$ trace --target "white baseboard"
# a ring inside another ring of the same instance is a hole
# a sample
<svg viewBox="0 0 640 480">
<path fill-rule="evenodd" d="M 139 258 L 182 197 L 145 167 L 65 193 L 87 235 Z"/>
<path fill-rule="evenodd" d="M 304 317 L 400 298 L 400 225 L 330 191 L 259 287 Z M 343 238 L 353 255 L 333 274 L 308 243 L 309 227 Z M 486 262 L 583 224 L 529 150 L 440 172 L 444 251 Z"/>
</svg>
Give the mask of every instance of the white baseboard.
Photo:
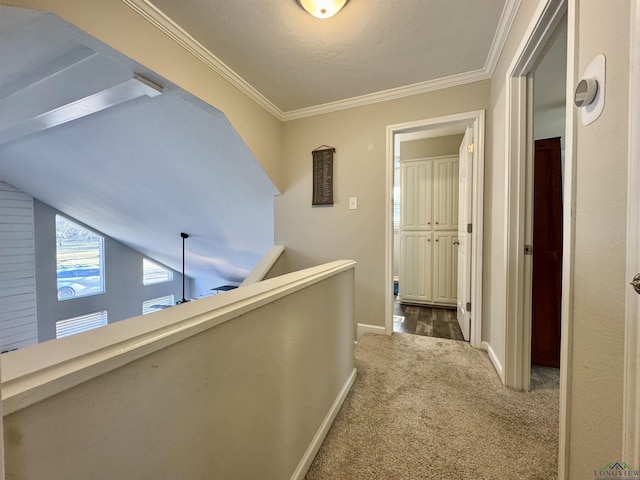
<svg viewBox="0 0 640 480">
<path fill-rule="evenodd" d="M 357 323 L 357 341 L 366 333 L 370 333 L 382 335 L 387 335 L 386 327 L 367 324 Z"/>
<path fill-rule="evenodd" d="M 291 480 L 303 480 L 311 464 L 317 453 L 333 422 L 353 384 L 356 378 L 357 372 L 355 366 L 339 393 L 329 411 L 312 440 L 291 477 Z"/>
<path fill-rule="evenodd" d="M 494 351 L 491 346 L 491 345 L 486 342 L 482 342 L 482 349 L 486 350 L 490 359 L 504 385 L 505 378 L 504 380 L 504 370 L 502 365 Z"/>
</svg>

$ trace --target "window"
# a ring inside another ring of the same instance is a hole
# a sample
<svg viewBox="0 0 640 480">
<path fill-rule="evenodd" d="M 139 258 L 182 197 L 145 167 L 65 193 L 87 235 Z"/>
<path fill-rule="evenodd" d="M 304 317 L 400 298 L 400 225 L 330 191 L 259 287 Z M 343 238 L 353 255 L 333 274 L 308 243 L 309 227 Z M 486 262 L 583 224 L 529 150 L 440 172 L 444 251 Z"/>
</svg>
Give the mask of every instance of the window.
<svg viewBox="0 0 640 480">
<path fill-rule="evenodd" d="M 66 300 L 78 297 L 100 294 L 104 293 L 104 268 L 103 237 L 59 215 L 56 215 L 56 251 L 58 300 Z"/>
<path fill-rule="evenodd" d="M 148 285 L 172 281 L 173 279 L 173 273 L 172 271 L 153 262 L 147 259 L 143 259 L 143 284 Z"/>
<path fill-rule="evenodd" d="M 63 320 L 56 322 L 56 338 L 60 338 L 107 325 L 108 323 L 107 313 L 106 309 L 101 311 L 79 316 Z"/>
<path fill-rule="evenodd" d="M 393 219 L 394 229 L 396 232 L 399 230 L 400 222 L 400 187 L 394 186 L 393 191 Z"/>
<path fill-rule="evenodd" d="M 168 295 L 166 296 L 160 297 L 144 301 L 142 305 L 142 315 L 147 314 L 156 311 L 175 305 L 174 295 Z"/>
</svg>

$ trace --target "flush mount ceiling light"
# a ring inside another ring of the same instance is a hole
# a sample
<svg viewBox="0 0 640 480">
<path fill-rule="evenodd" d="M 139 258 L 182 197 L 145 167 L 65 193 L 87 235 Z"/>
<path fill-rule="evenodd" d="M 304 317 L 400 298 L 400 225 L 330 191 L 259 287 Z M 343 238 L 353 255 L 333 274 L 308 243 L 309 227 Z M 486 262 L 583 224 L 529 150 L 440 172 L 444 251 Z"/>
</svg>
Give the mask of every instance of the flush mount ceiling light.
<svg viewBox="0 0 640 480">
<path fill-rule="evenodd" d="M 313 16 L 323 19 L 331 17 L 340 11 L 346 4 L 350 0 L 296 0 L 300 6 Z"/>
</svg>

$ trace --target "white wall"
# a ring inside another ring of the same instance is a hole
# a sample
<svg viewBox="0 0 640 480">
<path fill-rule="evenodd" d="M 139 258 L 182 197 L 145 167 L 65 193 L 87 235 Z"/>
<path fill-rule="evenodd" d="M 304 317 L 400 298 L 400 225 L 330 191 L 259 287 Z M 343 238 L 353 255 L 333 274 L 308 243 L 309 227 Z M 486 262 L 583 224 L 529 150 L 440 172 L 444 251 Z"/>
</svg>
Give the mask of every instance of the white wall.
<svg viewBox="0 0 640 480">
<path fill-rule="evenodd" d="M 60 320 L 107 309 L 109 324 L 142 314 L 142 301 L 173 294 L 176 301 L 182 299 L 182 274 L 174 271 L 172 282 L 143 286 L 143 268 L 142 263 L 144 256 L 109 237 L 104 235 L 105 285 L 105 293 L 59 301 L 57 294 L 56 238 L 55 219 L 56 214 L 61 214 L 80 225 L 91 228 L 35 199 L 34 204 L 36 271 L 38 326 L 38 341 L 42 342 L 56 338 L 55 323 Z M 190 288 L 190 281 L 185 285 Z"/>
<path fill-rule="evenodd" d="M 534 119 L 533 130 L 534 140 L 550 138 L 561 137 L 562 152 L 564 152 L 565 138 L 565 125 L 566 105 L 565 100 L 566 92 L 567 36 L 566 21 L 563 23 L 552 40 L 552 44 L 535 70 L 534 75 Z"/>
<path fill-rule="evenodd" d="M 534 110 L 533 139 L 537 140 L 560 137 L 561 149 L 561 163 L 563 179 L 565 169 L 566 103 L 566 76 L 567 54 L 567 28 L 566 21 L 562 23 L 552 40 L 552 44 L 537 67 L 534 73 Z"/>
</svg>

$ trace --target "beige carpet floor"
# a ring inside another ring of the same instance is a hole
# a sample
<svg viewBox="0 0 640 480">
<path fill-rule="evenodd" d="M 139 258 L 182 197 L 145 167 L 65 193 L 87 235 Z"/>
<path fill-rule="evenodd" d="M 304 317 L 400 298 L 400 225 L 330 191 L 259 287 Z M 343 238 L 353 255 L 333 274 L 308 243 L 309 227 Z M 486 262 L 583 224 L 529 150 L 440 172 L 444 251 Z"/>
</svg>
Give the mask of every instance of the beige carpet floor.
<svg viewBox="0 0 640 480">
<path fill-rule="evenodd" d="M 552 369 L 535 371 L 532 382 L 535 388 L 530 392 L 516 392 L 503 387 L 485 352 L 474 349 L 464 342 L 405 334 L 386 336 L 366 334 L 356 347 L 357 379 L 306 476 L 306 480 L 327 479 L 349 480 L 354 479 L 469 479 L 480 480 L 501 479 L 557 479 L 558 420 L 559 394 L 556 375 Z"/>
</svg>

